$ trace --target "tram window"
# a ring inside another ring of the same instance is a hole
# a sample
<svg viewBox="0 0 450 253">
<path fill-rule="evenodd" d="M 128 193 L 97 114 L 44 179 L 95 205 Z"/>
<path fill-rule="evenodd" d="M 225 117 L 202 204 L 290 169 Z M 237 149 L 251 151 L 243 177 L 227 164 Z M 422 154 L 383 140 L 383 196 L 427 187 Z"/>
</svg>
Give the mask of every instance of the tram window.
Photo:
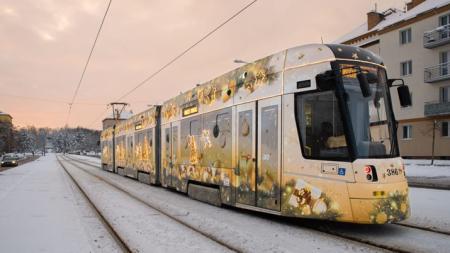
<svg viewBox="0 0 450 253">
<path fill-rule="evenodd" d="M 306 158 L 318 159 L 341 158 L 348 158 L 348 153 L 347 144 L 341 116 L 336 98 L 333 91 L 327 91 L 318 93 L 297 95 L 296 100 L 296 115 L 303 148 L 303 153 Z"/>
<path fill-rule="evenodd" d="M 200 139 L 201 145 L 203 149 L 203 158 L 201 162 L 202 166 L 210 166 L 224 168 L 229 168 L 233 165 L 231 164 L 232 156 L 232 144 L 231 140 L 232 134 L 231 108 L 226 108 L 221 110 L 208 113 L 203 116 L 203 130 Z M 214 136 L 214 129 L 217 128 L 217 136 Z"/>
<path fill-rule="evenodd" d="M 201 130 L 202 124 L 201 116 L 197 116 L 192 118 L 184 119 L 181 122 L 180 137 L 180 143 L 181 147 L 179 161 L 180 159 L 180 164 L 189 164 L 198 162 L 198 158 L 201 157 L 200 152 L 201 147 L 199 140 L 201 138 L 202 128 Z"/>
<path fill-rule="evenodd" d="M 200 135 L 201 128 L 199 120 L 192 120 L 190 123 L 190 135 L 194 136 L 199 135 Z"/>
<path fill-rule="evenodd" d="M 174 164 L 178 162 L 177 161 L 179 154 L 178 137 L 178 126 L 173 126 L 172 129 L 172 147 L 173 145 L 172 154 L 172 159 Z"/>
</svg>

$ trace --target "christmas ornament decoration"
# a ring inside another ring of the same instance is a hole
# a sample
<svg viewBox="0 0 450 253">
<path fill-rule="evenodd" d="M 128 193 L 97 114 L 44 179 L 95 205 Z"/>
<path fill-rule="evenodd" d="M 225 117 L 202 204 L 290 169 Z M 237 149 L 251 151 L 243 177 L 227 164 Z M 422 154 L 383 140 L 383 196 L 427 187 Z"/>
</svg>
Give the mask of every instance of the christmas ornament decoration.
<svg viewBox="0 0 450 253">
<path fill-rule="evenodd" d="M 405 190 L 405 192 L 396 191 L 389 193 L 387 198 L 380 199 L 375 203 L 372 212 L 368 215 L 370 215 L 370 222 L 377 224 L 383 224 L 387 222 L 391 223 L 396 221 L 403 220 L 409 217 L 408 194 Z"/>
</svg>

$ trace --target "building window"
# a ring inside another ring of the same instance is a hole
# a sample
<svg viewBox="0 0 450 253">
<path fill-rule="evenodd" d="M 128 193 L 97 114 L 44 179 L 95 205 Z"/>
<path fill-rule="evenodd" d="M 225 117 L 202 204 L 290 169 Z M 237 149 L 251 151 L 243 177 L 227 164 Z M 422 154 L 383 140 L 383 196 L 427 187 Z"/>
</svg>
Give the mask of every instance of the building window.
<svg viewBox="0 0 450 253">
<path fill-rule="evenodd" d="M 409 29 L 401 30 L 400 33 L 400 44 L 404 45 L 405 44 L 411 43 L 412 39 L 412 33 L 411 28 L 407 28 Z"/>
<path fill-rule="evenodd" d="M 439 25 L 440 27 L 445 26 L 449 26 L 450 24 L 450 14 L 445 14 L 447 15 L 440 16 L 439 19 Z M 448 29 L 444 29 L 444 31 L 440 33 L 441 39 L 447 38 L 450 37 L 450 33 Z"/>
<path fill-rule="evenodd" d="M 404 125 L 403 128 L 403 134 L 402 139 L 412 139 L 412 126 L 410 125 Z"/>
<path fill-rule="evenodd" d="M 410 60 L 408 61 L 401 62 L 401 71 L 400 69 L 401 73 L 401 76 L 407 76 L 412 74 L 412 61 Z"/>
<path fill-rule="evenodd" d="M 449 130 L 449 121 L 444 121 L 443 123 L 442 121 L 441 128 L 442 137 L 450 137 Z"/>
<path fill-rule="evenodd" d="M 450 86 L 445 86 L 447 87 L 440 87 L 439 101 L 442 103 L 450 102 L 449 97 L 450 99 Z"/>
<path fill-rule="evenodd" d="M 445 76 L 449 74 L 449 70 L 448 51 L 445 51 L 440 53 L 440 60 L 439 58 L 440 66 L 439 64 L 440 68 L 439 67 L 440 74 L 441 76 Z"/>
</svg>

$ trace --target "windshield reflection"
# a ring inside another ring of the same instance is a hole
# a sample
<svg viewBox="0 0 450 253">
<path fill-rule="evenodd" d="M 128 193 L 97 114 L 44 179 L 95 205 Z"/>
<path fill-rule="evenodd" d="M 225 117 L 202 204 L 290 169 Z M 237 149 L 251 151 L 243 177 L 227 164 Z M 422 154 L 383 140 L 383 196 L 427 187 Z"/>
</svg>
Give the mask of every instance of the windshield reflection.
<svg viewBox="0 0 450 253">
<path fill-rule="evenodd" d="M 371 96 L 365 98 L 362 94 L 358 79 L 356 78 L 356 74 L 348 74 L 343 72 L 342 80 L 345 91 L 345 97 L 347 104 L 351 123 L 355 141 L 355 146 L 356 157 L 363 158 L 389 157 L 397 155 L 392 136 L 393 134 L 393 123 L 390 115 L 390 111 L 387 94 L 387 87 L 385 70 L 380 68 L 361 66 L 361 70 L 365 72 L 370 72 L 378 76 L 378 82 L 370 84 L 371 91 Z M 342 65 L 341 70 L 348 69 L 351 65 Z"/>
</svg>

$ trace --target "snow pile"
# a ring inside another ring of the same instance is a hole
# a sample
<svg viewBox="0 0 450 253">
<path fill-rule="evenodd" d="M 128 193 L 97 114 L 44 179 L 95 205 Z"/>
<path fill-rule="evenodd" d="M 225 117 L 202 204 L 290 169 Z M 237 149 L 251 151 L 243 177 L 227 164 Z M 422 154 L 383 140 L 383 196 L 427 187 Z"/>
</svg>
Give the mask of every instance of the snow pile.
<svg viewBox="0 0 450 253">
<path fill-rule="evenodd" d="M 405 159 L 404 161 L 406 172 L 407 177 L 423 177 L 427 178 L 446 177 L 450 177 L 450 161 L 446 160 L 435 160 L 434 165 L 431 165 L 431 160 L 413 160 Z"/>
</svg>

